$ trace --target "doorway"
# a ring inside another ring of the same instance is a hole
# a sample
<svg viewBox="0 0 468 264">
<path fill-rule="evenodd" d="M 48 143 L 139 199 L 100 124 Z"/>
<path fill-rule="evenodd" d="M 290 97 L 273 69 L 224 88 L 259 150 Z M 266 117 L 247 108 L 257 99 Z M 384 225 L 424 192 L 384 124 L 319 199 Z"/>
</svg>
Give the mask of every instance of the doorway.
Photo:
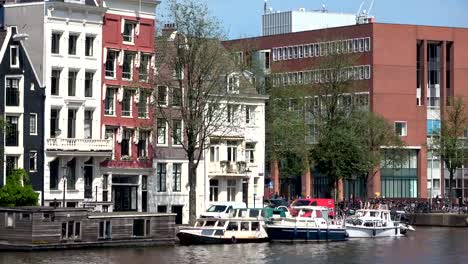
<svg viewBox="0 0 468 264">
<path fill-rule="evenodd" d="M 175 224 L 180 225 L 182 224 L 183 216 L 182 217 L 183 211 L 183 205 L 173 205 L 171 209 L 171 212 L 175 214 L 176 214 L 175 223 Z"/>
</svg>

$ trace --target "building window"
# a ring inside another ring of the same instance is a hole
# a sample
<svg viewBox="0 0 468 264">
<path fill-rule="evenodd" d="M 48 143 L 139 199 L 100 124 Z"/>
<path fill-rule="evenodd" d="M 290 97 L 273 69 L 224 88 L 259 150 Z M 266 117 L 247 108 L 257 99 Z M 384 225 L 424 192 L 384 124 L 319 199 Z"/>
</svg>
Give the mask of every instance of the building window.
<svg viewBox="0 0 468 264">
<path fill-rule="evenodd" d="M 112 88 L 108 88 L 106 89 L 105 106 L 105 115 L 114 115 L 115 113 L 115 97 L 116 89 Z"/>
<path fill-rule="evenodd" d="M 124 59 L 122 67 L 122 79 L 131 80 L 133 80 L 133 71 L 134 55 L 133 53 L 125 52 L 124 55 Z"/>
<path fill-rule="evenodd" d="M 172 129 L 173 127 L 172 136 L 172 144 L 175 145 L 181 145 L 182 143 L 183 138 L 182 135 L 182 121 L 180 120 L 173 120 L 173 124 Z"/>
<path fill-rule="evenodd" d="M 255 153 L 255 143 L 246 143 L 246 154 L 245 152 L 246 161 L 250 163 L 254 163 L 255 161 L 254 155 Z"/>
<path fill-rule="evenodd" d="M 68 96 L 76 96 L 76 84 L 77 76 L 78 72 L 76 71 L 69 71 L 68 80 Z"/>
<path fill-rule="evenodd" d="M 213 179 L 209 181 L 210 187 L 210 202 L 216 202 L 218 201 L 219 185 L 219 181 L 215 179 Z"/>
<path fill-rule="evenodd" d="M 165 120 L 160 118 L 158 119 L 157 120 L 157 144 L 166 144 L 166 129 L 167 125 Z"/>
<path fill-rule="evenodd" d="M 92 97 L 93 95 L 93 86 L 94 72 L 86 72 L 85 75 L 85 97 Z"/>
<path fill-rule="evenodd" d="M 213 139 L 210 144 L 210 162 L 218 162 L 219 160 L 219 146 L 217 141 L 213 141 Z"/>
<path fill-rule="evenodd" d="M 60 80 L 61 70 L 59 69 L 53 69 L 51 75 L 51 95 L 59 95 L 60 87 Z"/>
<path fill-rule="evenodd" d="M 255 107 L 246 105 L 245 108 L 245 119 L 247 124 L 253 124 L 254 122 L 254 117 Z"/>
<path fill-rule="evenodd" d="M 230 92 L 234 92 L 238 90 L 239 88 L 239 80 L 240 82 L 239 75 L 237 74 L 232 74 L 228 76 L 227 81 L 227 91 Z"/>
<path fill-rule="evenodd" d="M 84 130 L 84 135 L 86 139 L 90 139 L 92 138 L 93 126 L 93 111 L 91 110 L 85 110 Z"/>
<path fill-rule="evenodd" d="M 365 67 L 364 65 L 364 75 L 365 79 L 370 79 L 371 77 L 371 70 L 370 65 L 366 65 Z"/>
<path fill-rule="evenodd" d="M 29 124 L 30 134 L 33 135 L 37 135 L 37 113 L 30 113 L 29 118 Z"/>
<path fill-rule="evenodd" d="M 181 190 L 181 180 L 182 168 L 182 164 L 180 163 L 174 163 L 173 166 L 173 171 L 172 171 L 174 183 L 173 187 L 173 191 L 176 192 L 180 192 Z"/>
<path fill-rule="evenodd" d="M 78 35 L 69 35 L 68 44 L 69 44 L 68 49 L 68 54 L 71 55 L 76 55 L 77 45 Z"/>
<path fill-rule="evenodd" d="M 51 115 L 50 122 L 50 135 L 53 139 L 54 138 L 59 135 L 59 125 L 60 109 L 51 109 L 51 112 L 50 117 Z"/>
<path fill-rule="evenodd" d="M 5 79 L 6 85 L 5 83 L 6 89 L 6 96 L 5 100 L 6 106 L 19 106 L 20 104 L 20 92 L 19 87 L 20 79 L 18 78 L 7 78 Z"/>
<path fill-rule="evenodd" d="M 167 106 L 167 87 L 165 86 L 158 86 L 157 89 L 157 95 L 158 105 L 161 106 Z"/>
<path fill-rule="evenodd" d="M 6 126 L 5 145 L 8 146 L 19 146 L 19 126 L 18 122 L 19 120 L 18 116 L 6 116 Z"/>
<path fill-rule="evenodd" d="M 116 76 L 116 69 L 117 63 L 118 51 L 109 50 L 108 52 L 107 50 L 107 55 L 105 65 L 105 75 L 106 77 L 115 78 Z"/>
<path fill-rule="evenodd" d="M 53 32 L 55 33 L 52 33 L 51 52 L 53 54 L 59 54 L 60 52 L 60 42 L 61 36 L 62 34 L 57 32 Z"/>
<path fill-rule="evenodd" d="M 37 170 L 37 152 L 35 151 L 31 151 L 29 155 L 29 172 L 36 172 Z"/>
<path fill-rule="evenodd" d="M 182 105 L 182 89 L 178 87 L 173 87 L 172 90 L 172 106 L 177 107 L 181 107 Z"/>
<path fill-rule="evenodd" d="M 103 192 L 102 194 L 103 198 L 102 197 L 103 202 L 107 202 L 108 200 L 108 183 L 109 175 L 105 174 L 103 176 L 102 186 Z"/>
<path fill-rule="evenodd" d="M 76 116 L 77 110 L 75 109 L 69 109 L 68 112 L 68 119 L 67 134 L 67 138 L 76 138 Z"/>
<path fill-rule="evenodd" d="M 94 41 L 95 37 L 93 36 L 86 36 L 85 45 L 85 56 L 92 57 L 94 53 Z"/>
<path fill-rule="evenodd" d="M 125 89 L 124 91 L 122 103 L 122 116 L 127 117 L 131 117 L 132 115 L 132 97 L 133 91 L 128 89 Z"/>
<path fill-rule="evenodd" d="M 19 47 L 17 46 L 10 46 L 10 67 L 15 68 L 19 67 Z"/>
<path fill-rule="evenodd" d="M 141 54 L 140 60 L 139 73 L 139 81 L 143 82 L 147 82 L 148 81 L 150 60 L 151 60 L 151 55 L 147 54 Z"/>
<path fill-rule="evenodd" d="M 405 122 L 395 122 L 395 131 L 398 136 L 407 136 L 407 123 Z"/>
<path fill-rule="evenodd" d="M 147 131 L 140 131 L 139 133 L 138 150 L 138 157 L 141 158 L 147 158 L 148 156 L 147 144 L 149 136 L 149 132 Z"/>
<path fill-rule="evenodd" d="M 234 123 L 236 111 L 237 106 L 233 105 L 228 105 L 227 108 L 227 122 L 232 124 L 233 123 Z"/>
<path fill-rule="evenodd" d="M 157 191 L 160 192 L 166 192 L 166 163 L 158 163 L 157 166 Z"/>
<path fill-rule="evenodd" d="M 236 195 L 236 188 L 237 182 L 236 180 L 228 179 L 227 182 L 227 201 L 235 201 Z"/>
<path fill-rule="evenodd" d="M 126 42 L 133 43 L 134 41 L 135 27 L 136 29 L 136 23 L 132 21 L 127 21 L 126 19 L 124 23 L 123 34 L 123 41 Z"/>
<path fill-rule="evenodd" d="M 365 51 L 370 51 L 370 38 L 365 38 L 364 41 L 364 47 Z"/>
<path fill-rule="evenodd" d="M 67 174 L 65 175 L 66 177 L 67 189 L 70 190 L 75 190 L 76 180 L 76 158 L 74 158 L 68 162 L 67 163 Z"/>
<path fill-rule="evenodd" d="M 238 145 L 236 141 L 228 141 L 227 144 L 228 145 L 227 150 L 227 160 L 230 162 L 236 162 L 237 160 L 237 145 Z"/>
<path fill-rule="evenodd" d="M 147 118 L 148 116 L 148 93 L 144 91 L 140 91 L 138 107 L 138 117 L 141 118 Z"/>
<path fill-rule="evenodd" d="M 13 171 L 13 170 L 18 168 L 18 161 L 19 157 L 17 156 L 8 156 L 7 154 L 5 161 L 6 159 L 6 175 L 9 176 Z"/>
<path fill-rule="evenodd" d="M 167 213 L 167 205 L 158 205 L 157 208 L 157 213 Z"/>
<path fill-rule="evenodd" d="M 123 132 L 121 144 L 121 157 L 124 158 L 128 158 L 130 155 L 130 144 L 131 134 L 131 130 L 127 129 L 124 129 Z"/>
</svg>

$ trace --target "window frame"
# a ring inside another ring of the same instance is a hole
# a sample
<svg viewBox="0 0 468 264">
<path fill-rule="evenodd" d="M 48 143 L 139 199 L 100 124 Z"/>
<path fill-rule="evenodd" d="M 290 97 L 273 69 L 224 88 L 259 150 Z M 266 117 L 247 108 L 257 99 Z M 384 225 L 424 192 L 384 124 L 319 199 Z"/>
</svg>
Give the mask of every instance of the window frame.
<svg viewBox="0 0 468 264">
<path fill-rule="evenodd" d="M 156 144 L 158 145 L 167 146 L 168 144 L 168 136 L 167 121 L 163 118 L 157 118 L 157 122 L 156 127 L 157 127 Z M 160 137 L 161 139 L 163 135 L 160 133 L 163 132 L 164 136 L 164 141 L 162 142 L 160 142 Z"/>
<path fill-rule="evenodd" d="M 19 50 L 19 45 L 10 45 L 10 68 L 18 68 L 20 67 L 19 54 L 20 48 Z M 13 52 L 11 52 L 15 49 L 16 50 L 16 54 L 14 58 L 16 62 L 15 64 L 11 63 L 13 62 Z"/>
<path fill-rule="evenodd" d="M 123 95 L 121 105 L 121 116 L 124 118 L 133 118 L 133 105 L 134 89 L 132 89 L 126 88 L 125 90 L 124 88 Z M 124 108 L 125 104 L 128 103 L 128 107 L 129 109 Z"/>
<path fill-rule="evenodd" d="M 33 150 L 29 152 L 29 172 L 36 172 L 38 171 L 37 164 L 38 166 L 37 160 L 37 156 L 38 152 L 34 150 Z M 34 164 L 34 169 L 31 169 L 31 158 L 33 158 Z M 32 156 L 34 157 L 31 157 Z"/>
<path fill-rule="evenodd" d="M 113 87 L 107 87 L 106 89 L 106 93 L 104 103 L 104 116 L 116 116 L 116 96 L 117 88 Z M 107 102 L 108 98 L 110 98 L 107 93 L 111 93 L 112 91 L 112 109 L 106 109 Z M 112 113 L 109 112 L 109 110 L 112 110 Z"/>
<path fill-rule="evenodd" d="M 37 129 L 38 119 L 37 121 L 38 115 L 37 113 L 29 113 L 29 131 L 30 135 L 38 135 Z M 34 131 L 36 132 L 32 132 L 31 126 L 32 116 L 36 116 L 34 118 Z"/>
<path fill-rule="evenodd" d="M 76 56 L 77 56 L 78 48 L 79 37 L 80 35 L 79 33 L 73 32 L 74 33 L 69 33 L 68 38 L 68 48 L 67 55 Z M 71 38 L 75 38 L 74 45 L 75 46 L 71 46 Z M 71 50 L 71 48 L 74 48 L 74 50 Z M 70 52 L 73 51 L 74 53 Z"/>
<path fill-rule="evenodd" d="M 124 27 L 122 33 L 122 42 L 125 44 L 131 44 L 133 45 L 135 43 L 136 27 L 138 23 L 137 21 L 129 20 L 125 19 L 124 22 Z M 125 35 L 125 30 L 127 25 L 131 25 L 131 32 L 128 33 L 132 35 Z M 126 37 L 130 38 L 128 39 L 130 40 L 126 40 Z"/>
<path fill-rule="evenodd" d="M 86 35 L 85 38 L 85 57 L 94 57 L 94 44 L 96 37 L 95 35 Z M 88 39 L 90 39 L 92 40 L 89 48 L 88 43 Z M 88 52 L 89 50 L 90 52 L 90 53 Z"/>
<path fill-rule="evenodd" d="M 183 134 L 183 121 L 180 119 L 176 119 L 172 120 L 172 145 L 175 146 L 182 146 L 182 143 L 184 139 Z M 178 141 L 176 138 L 174 134 L 175 134 L 177 129 L 180 129 L 180 131 L 178 133 L 180 138 Z M 180 124 L 180 128 L 179 128 L 176 126 L 176 122 L 177 122 Z"/>
<path fill-rule="evenodd" d="M 94 83 L 95 71 L 86 70 L 85 73 L 85 78 L 84 93 L 84 97 L 91 98 L 89 97 L 93 97 L 94 87 Z M 87 81 L 90 81 L 90 87 L 87 87 Z M 90 79 L 88 79 L 88 75 L 91 74 L 92 78 Z M 90 94 L 87 93 L 88 90 L 90 90 Z"/>
<path fill-rule="evenodd" d="M 51 54 L 58 55 L 62 54 L 60 52 L 60 50 L 61 42 L 63 34 L 63 32 L 56 31 L 52 31 L 51 36 L 51 48 L 50 50 Z M 58 37 L 55 48 L 54 50 L 54 36 L 58 36 Z"/>
<path fill-rule="evenodd" d="M 407 121 L 394 121 L 394 129 L 396 134 L 401 137 L 406 137 L 408 134 L 408 128 Z M 404 126 L 402 128 L 402 133 L 398 133 L 397 128 L 397 124 L 404 124 Z"/>
<path fill-rule="evenodd" d="M 157 192 L 167 192 L 167 163 L 157 163 L 156 176 L 157 184 Z"/>
<path fill-rule="evenodd" d="M 174 182 L 173 183 L 173 192 L 181 192 L 181 186 L 182 180 L 181 182 L 182 172 L 182 163 L 173 163 L 172 166 L 172 174 Z"/>
</svg>

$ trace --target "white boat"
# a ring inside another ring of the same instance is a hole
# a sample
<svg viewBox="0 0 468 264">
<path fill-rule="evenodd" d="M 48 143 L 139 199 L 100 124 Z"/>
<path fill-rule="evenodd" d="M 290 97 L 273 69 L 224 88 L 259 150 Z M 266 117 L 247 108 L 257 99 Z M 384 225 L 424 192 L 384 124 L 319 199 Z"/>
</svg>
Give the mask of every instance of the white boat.
<svg viewBox="0 0 468 264">
<path fill-rule="evenodd" d="M 273 218 L 266 222 L 265 228 L 269 238 L 273 241 L 291 242 L 298 241 L 309 242 L 332 241 L 343 241 L 347 239 L 347 235 L 346 230 L 343 225 L 328 218 L 329 211 L 327 207 L 315 206 L 301 206 L 294 208 L 299 211 L 296 217 L 291 217 Z"/>
<path fill-rule="evenodd" d="M 365 209 L 357 210 L 355 216 L 346 219 L 345 226 L 350 238 L 362 238 L 385 237 L 395 237 L 404 236 L 408 230 L 414 231 L 414 228 L 401 222 L 398 220 L 393 220 L 391 216 L 391 211 L 385 206 L 381 206 L 377 209 Z"/>
<path fill-rule="evenodd" d="M 185 245 L 200 244 L 223 244 L 246 243 L 251 243 L 268 242 L 268 236 L 264 228 L 264 219 L 262 215 L 262 209 L 234 209 L 229 218 L 201 218 L 197 220 L 195 226 L 186 228 L 180 229 L 177 235 L 181 244 Z"/>
</svg>

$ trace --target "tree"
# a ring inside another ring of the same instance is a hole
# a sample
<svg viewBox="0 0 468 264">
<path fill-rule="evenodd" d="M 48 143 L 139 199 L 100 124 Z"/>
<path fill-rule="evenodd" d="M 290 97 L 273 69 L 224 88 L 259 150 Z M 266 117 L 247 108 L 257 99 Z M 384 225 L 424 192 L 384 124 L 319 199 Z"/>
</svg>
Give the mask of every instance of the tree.
<svg viewBox="0 0 468 264">
<path fill-rule="evenodd" d="M 158 39 L 156 45 L 156 64 L 158 69 L 155 80 L 157 85 L 156 89 L 169 89 L 171 95 L 169 107 L 160 103 L 160 98 L 156 98 L 154 107 L 156 119 L 166 123 L 173 138 L 179 142 L 187 157 L 189 169 L 188 175 L 189 193 L 189 223 L 194 223 L 196 219 L 196 213 L 197 197 L 196 193 L 197 181 L 197 169 L 203 154 L 203 150 L 208 147 L 207 143 L 211 136 L 223 136 L 236 126 L 226 126 L 226 112 L 230 110 L 230 101 L 237 96 L 235 87 L 249 79 L 244 73 L 238 71 L 232 55 L 226 51 L 219 41 L 225 37 L 218 21 L 209 15 L 207 6 L 194 0 L 186 0 L 182 1 L 172 0 L 170 4 L 170 19 L 175 25 L 175 32 L 164 32 Z M 176 118 L 183 123 L 182 129 L 172 122 Z M 179 134 L 178 130 L 183 130 Z"/>
<path fill-rule="evenodd" d="M 467 139 L 462 137 L 465 130 L 468 129 L 468 109 L 462 98 L 456 98 L 451 106 L 447 106 L 445 113 L 442 118 L 440 136 L 433 137 L 433 142 L 428 146 L 436 153 L 440 156 L 444 163 L 445 167 L 449 173 L 449 197 L 453 199 L 453 188 L 452 183 L 456 170 L 462 167 L 464 160 L 468 158 L 468 148 Z"/>
<path fill-rule="evenodd" d="M 9 207 L 18 206 L 36 206 L 37 204 L 39 194 L 33 191 L 29 181 L 29 177 L 27 173 L 22 169 L 14 169 L 11 174 L 7 176 L 6 185 L 0 189 L 0 206 L 5 206 Z"/>
</svg>

